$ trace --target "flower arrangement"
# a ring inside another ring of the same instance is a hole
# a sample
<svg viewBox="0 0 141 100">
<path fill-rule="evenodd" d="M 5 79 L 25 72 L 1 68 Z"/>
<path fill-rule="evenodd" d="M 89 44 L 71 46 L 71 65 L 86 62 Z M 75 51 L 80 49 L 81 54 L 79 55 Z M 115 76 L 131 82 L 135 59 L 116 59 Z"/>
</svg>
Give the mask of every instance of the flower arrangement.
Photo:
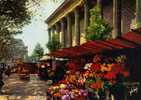
<svg viewBox="0 0 141 100">
<path fill-rule="evenodd" d="M 58 84 L 58 85 L 50 87 L 48 90 L 49 94 L 50 92 L 52 96 L 57 98 L 58 97 L 62 99 L 60 100 L 73 100 L 71 99 L 75 100 L 78 100 L 79 97 L 79 100 L 85 100 L 85 98 L 86 98 L 88 93 L 87 92 L 86 90 L 78 88 L 71 84 Z"/>
<path fill-rule="evenodd" d="M 111 59 L 110 57 L 108 61 L 107 57 L 105 58 L 101 56 L 96 55 L 93 60 L 93 64 L 92 62 L 91 67 L 85 71 L 83 76 L 86 78 L 86 84 L 88 91 L 90 91 L 94 93 L 96 93 L 100 95 L 105 95 L 106 93 L 104 92 L 108 90 L 110 91 L 112 90 L 114 86 L 118 84 L 122 84 L 127 79 L 129 75 L 129 72 L 124 68 L 123 64 L 126 58 L 125 56 L 120 56 L 115 59 Z"/>
<path fill-rule="evenodd" d="M 71 70 L 70 72 L 66 74 L 64 79 L 59 81 L 57 84 L 55 84 L 52 86 L 48 88 L 48 93 L 52 95 L 52 96 L 56 98 L 60 98 L 62 100 L 79 100 L 77 99 L 82 100 L 87 100 L 84 98 L 86 98 L 88 93 L 87 92 L 84 88 L 80 87 L 83 85 L 84 85 L 85 81 L 81 75 L 82 75 L 80 72 L 74 72 L 74 69 L 73 70 L 74 73 L 72 73 L 72 69 L 69 70 Z M 77 71 L 76 69 L 75 71 Z"/>
</svg>

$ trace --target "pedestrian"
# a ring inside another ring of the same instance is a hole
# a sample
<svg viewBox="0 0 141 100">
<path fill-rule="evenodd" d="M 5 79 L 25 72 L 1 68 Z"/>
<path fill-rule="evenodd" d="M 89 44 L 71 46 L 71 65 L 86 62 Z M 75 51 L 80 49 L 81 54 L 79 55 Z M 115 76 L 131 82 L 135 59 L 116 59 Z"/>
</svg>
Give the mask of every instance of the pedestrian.
<svg viewBox="0 0 141 100">
<path fill-rule="evenodd" d="M 11 74 L 11 70 L 9 66 L 5 72 L 5 74 L 9 77 Z"/>
<path fill-rule="evenodd" d="M 0 94 L 2 94 L 1 90 L 4 84 L 3 79 L 3 71 L 4 70 L 0 69 Z"/>
</svg>

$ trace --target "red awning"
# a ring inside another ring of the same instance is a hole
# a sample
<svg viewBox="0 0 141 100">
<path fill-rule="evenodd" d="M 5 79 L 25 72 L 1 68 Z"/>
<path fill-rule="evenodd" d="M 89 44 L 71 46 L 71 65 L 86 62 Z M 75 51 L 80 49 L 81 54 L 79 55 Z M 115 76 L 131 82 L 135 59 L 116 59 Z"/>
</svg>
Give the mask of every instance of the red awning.
<svg viewBox="0 0 141 100">
<path fill-rule="evenodd" d="M 126 33 L 122 36 L 120 38 L 109 40 L 104 40 L 88 41 L 87 43 L 81 44 L 83 45 L 73 47 L 60 49 L 56 51 L 52 52 L 49 54 L 48 55 L 61 58 L 69 58 L 78 57 L 83 55 L 87 55 L 101 53 L 107 51 L 119 50 L 129 48 L 135 48 L 139 46 L 140 44 L 141 46 L 141 34 L 139 34 L 135 32 L 130 32 Z M 136 30 L 139 32 L 141 32 L 141 29 Z"/>
</svg>

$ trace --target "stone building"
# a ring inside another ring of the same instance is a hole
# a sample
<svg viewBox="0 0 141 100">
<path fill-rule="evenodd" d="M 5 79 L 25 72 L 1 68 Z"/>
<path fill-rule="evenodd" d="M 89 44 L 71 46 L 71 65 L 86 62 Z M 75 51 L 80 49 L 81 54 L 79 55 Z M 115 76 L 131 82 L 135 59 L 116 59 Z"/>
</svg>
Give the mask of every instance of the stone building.
<svg viewBox="0 0 141 100">
<path fill-rule="evenodd" d="M 101 11 L 102 16 L 113 28 L 112 37 L 115 38 L 119 36 L 123 33 L 130 31 L 132 29 L 140 27 L 141 23 L 141 0 L 66 0 L 47 18 L 46 22 L 48 25 L 48 32 L 49 38 L 51 41 L 53 33 L 54 34 L 58 34 L 59 37 L 58 38 L 61 43 L 62 43 L 63 47 L 69 47 L 79 45 L 84 43 L 85 41 L 86 43 L 85 36 L 87 34 L 86 29 L 88 27 L 89 23 L 89 19 L 90 15 L 89 13 L 89 9 L 93 8 L 96 4 L 100 5 L 101 9 L 102 13 Z"/>
</svg>

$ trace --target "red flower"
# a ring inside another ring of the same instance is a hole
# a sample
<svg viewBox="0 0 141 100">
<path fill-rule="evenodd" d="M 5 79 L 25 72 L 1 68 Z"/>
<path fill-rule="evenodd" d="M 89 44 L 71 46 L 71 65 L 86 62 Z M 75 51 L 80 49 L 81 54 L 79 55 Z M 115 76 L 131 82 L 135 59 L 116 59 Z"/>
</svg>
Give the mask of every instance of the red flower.
<svg viewBox="0 0 141 100">
<path fill-rule="evenodd" d="M 90 86 L 90 88 L 95 89 L 101 89 L 103 85 L 104 84 L 100 81 L 101 82 L 92 83 Z"/>
<path fill-rule="evenodd" d="M 91 65 L 91 69 L 95 71 L 100 71 L 101 69 L 101 65 L 96 63 L 94 63 Z"/>
<path fill-rule="evenodd" d="M 96 63 L 101 62 L 102 58 L 102 56 L 100 55 L 95 55 L 94 59 L 93 57 L 93 62 Z"/>
<path fill-rule="evenodd" d="M 75 62 L 71 61 L 67 63 L 68 68 L 72 73 L 76 72 L 77 68 L 77 66 Z"/>
<path fill-rule="evenodd" d="M 97 76 L 95 77 L 101 78 L 105 75 L 103 73 L 99 73 L 94 75 Z"/>
<path fill-rule="evenodd" d="M 129 72 L 127 71 L 123 71 L 120 73 L 122 73 L 124 77 L 128 77 L 129 76 Z"/>
<path fill-rule="evenodd" d="M 65 79 L 61 80 L 57 83 L 65 83 L 63 84 L 67 83 Z"/>
<path fill-rule="evenodd" d="M 103 77 L 109 80 L 117 78 L 116 77 L 116 73 L 114 72 L 109 72 Z"/>
<path fill-rule="evenodd" d="M 112 66 L 114 72 L 118 74 L 119 73 L 125 70 L 124 69 L 124 68 L 118 64 L 113 64 L 113 68 Z"/>
</svg>

